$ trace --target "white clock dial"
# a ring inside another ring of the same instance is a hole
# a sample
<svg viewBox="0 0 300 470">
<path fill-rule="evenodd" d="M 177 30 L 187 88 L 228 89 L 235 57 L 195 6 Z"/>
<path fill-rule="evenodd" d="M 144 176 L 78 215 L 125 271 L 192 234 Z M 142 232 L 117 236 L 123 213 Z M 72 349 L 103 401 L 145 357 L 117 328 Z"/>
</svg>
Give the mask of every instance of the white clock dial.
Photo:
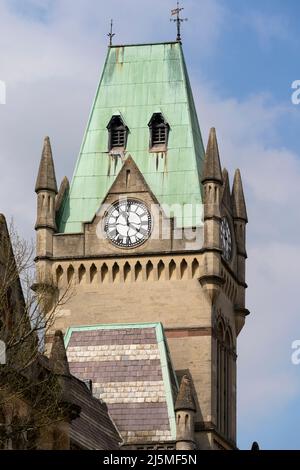
<svg viewBox="0 0 300 470">
<path fill-rule="evenodd" d="M 149 237 L 151 232 L 152 222 L 151 215 L 145 204 L 139 201 L 128 199 L 130 200 L 119 201 L 112 205 L 108 212 L 106 217 L 104 230 L 109 240 L 116 246 L 129 248 L 138 246 L 145 242 Z"/>
<path fill-rule="evenodd" d="M 224 258 L 226 261 L 230 261 L 232 256 L 232 237 L 230 227 L 228 221 L 226 217 L 223 217 L 221 223 L 221 234 L 220 232 L 221 238 L 221 242 L 222 254 Z"/>
</svg>

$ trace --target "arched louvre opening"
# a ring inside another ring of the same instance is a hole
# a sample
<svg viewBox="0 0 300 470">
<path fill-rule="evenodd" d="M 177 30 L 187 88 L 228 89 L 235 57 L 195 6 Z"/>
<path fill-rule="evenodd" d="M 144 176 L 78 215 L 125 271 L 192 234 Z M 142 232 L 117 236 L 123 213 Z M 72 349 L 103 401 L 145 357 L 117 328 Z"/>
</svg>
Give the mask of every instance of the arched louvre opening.
<svg viewBox="0 0 300 470">
<path fill-rule="evenodd" d="M 170 127 L 161 113 L 154 113 L 148 125 L 150 130 L 150 150 L 154 151 L 161 150 L 167 150 L 168 142 L 169 131 Z"/>
<path fill-rule="evenodd" d="M 120 150 L 124 150 L 126 147 L 127 141 L 128 129 L 121 117 L 122 116 L 113 116 L 110 121 L 107 127 L 109 135 L 108 143 L 108 147 L 109 151 Z"/>
</svg>

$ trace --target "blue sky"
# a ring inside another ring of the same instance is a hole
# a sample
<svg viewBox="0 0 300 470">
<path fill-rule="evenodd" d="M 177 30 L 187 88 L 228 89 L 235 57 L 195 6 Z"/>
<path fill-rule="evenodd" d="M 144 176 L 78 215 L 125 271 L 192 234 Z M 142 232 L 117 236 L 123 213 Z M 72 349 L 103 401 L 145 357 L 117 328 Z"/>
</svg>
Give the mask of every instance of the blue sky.
<svg viewBox="0 0 300 470">
<path fill-rule="evenodd" d="M 300 366 L 291 365 L 291 343 L 300 337 L 300 316 L 296 298 L 299 288 L 300 243 L 299 239 L 300 217 L 298 202 L 300 195 L 300 152 L 299 143 L 300 107 L 291 103 L 291 83 L 300 78 L 299 61 L 299 33 L 300 2 L 295 0 L 184 0 L 185 14 L 190 20 L 183 25 L 184 49 L 204 141 L 206 142 L 209 128 L 217 127 L 222 164 L 232 172 L 237 166 L 241 169 L 248 206 L 248 285 L 247 304 L 251 314 L 239 339 L 239 447 L 248 449 L 254 439 L 265 449 L 300 448 L 300 439 L 298 435 L 300 384 Z M 173 41 L 176 35 L 175 26 L 169 22 L 169 12 L 177 3 L 172 0 L 112 0 L 108 2 L 92 0 L 0 0 L 0 79 L 7 83 L 7 105 L 0 105 L 0 162 L 3 169 L 0 190 L 1 211 L 9 218 L 14 217 L 21 233 L 32 238 L 35 213 L 35 196 L 33 191 L 43 137 L 49 134 L 52 141 L 58 179 L 66 175 L 71 177 L 92 101 L 105 57 L 110 17 L 114 17 L 117 43 Z"/>
</svg>

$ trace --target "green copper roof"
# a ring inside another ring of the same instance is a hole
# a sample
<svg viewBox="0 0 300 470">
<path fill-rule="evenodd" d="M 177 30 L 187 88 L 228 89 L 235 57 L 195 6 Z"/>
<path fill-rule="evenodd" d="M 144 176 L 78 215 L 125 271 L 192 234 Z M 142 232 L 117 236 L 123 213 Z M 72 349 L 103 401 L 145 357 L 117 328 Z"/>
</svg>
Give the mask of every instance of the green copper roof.
<svg viewBox="0 0 300 470">
<path fill-rule="evenodd" d="M 103 72 L 92 109 L 75 170 L 69 193 L 66 197 L 58 217 L 59 232 L 69 233 L 82 232 L 82 223 L 91 221 L 120 170 L 122 165 L 121 158 L 112 157 L 108 152 L 108 134 L 107 125 L 113 115 L 121 115 L 129 130 L 126 151 L 126 155 L 131 154 L 149 186 L 160 203 L 168 205 L 179 204 L 202 204 L 200 183 L 204 156 L 204 150 L 190 84 L 180 43 L 165 43 L 163 44 L 119 46 L 109 48 Z M 170 129 L 167 153 L 149 153 L 149 130 L 148 125 L 153 113 L 161 112 L 169 125 Z M 185 217 L 177 219 L 178 226 L 190 226 L 202 223 L 201 218 L 187 213 Z"/>
</svg>

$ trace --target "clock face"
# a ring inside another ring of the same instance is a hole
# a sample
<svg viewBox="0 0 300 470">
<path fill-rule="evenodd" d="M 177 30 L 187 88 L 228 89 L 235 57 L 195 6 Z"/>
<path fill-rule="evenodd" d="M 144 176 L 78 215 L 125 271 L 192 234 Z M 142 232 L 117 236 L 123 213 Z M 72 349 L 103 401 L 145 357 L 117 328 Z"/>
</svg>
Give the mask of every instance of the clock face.
<svg viewBox="0 0 300 470">
<path fill-rule="evenodd" d="M 139 246 L 147 240 L 151 234 L 152 220 L 151 215 L 145 204 L 139 201 L 133 200 L 126 200 L 122 201 L 119 201 L 112 205 L 108 212 L 106 217 L 104 230 L 109 240 L 115 245 L 119 247 L 131 248 Z"/>
<path fill-rule="evenodd" d="M 228 221 L 226 217 L 223 217 L 221 223 L 221 247 L 223 252 L 223 256 L 226 261 L 230 261 L 230 260 L 232 256 L 232 239 L 231 232 Z"/>
</svg>

